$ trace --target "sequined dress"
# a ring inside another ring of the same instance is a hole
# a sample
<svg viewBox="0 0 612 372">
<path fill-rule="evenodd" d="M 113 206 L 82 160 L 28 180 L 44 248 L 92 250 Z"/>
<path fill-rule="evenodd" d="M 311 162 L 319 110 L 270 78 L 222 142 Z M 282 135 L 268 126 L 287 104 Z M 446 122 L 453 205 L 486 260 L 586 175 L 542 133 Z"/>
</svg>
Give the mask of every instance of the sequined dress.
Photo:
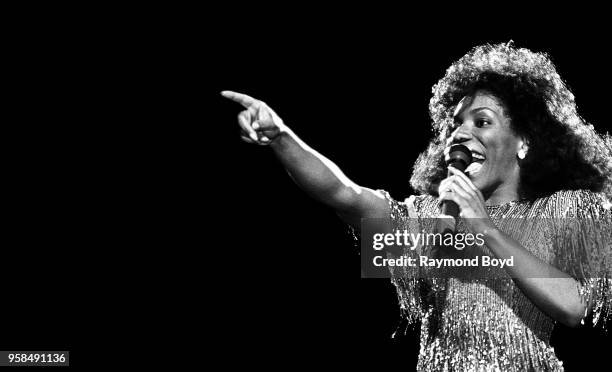
<svg viewBox="0 0 612 372">
<path fill-rule="evenodd" d="M 420 350 L 417 371 L 562 371 L 563 367 L 549 343 L 555 321 L 539 310 L 521 291 L 503 269 L 497 268 L 499 275 L 495 278 L 479 276 L 471 277 L 426 278 L 410 276 L 400 270 L 393 272 L 392 281 L 396 288 L 403 316 L 410 322 L 421 322 Z M 612 278 L 609 274 L 612 215 L 604 198 L 592 192 L 576 190 L 558 192 L 540 199 L 519 201 L 487 208 L 490 216 L 499 229 L 509 234 L 533 254 L 577 279 L 576 283 L 584 300 L 595 302 L 593 313 L 587 320 L 603 327 L 609 315 L 612 301 Z M 399 230 L 412 222 L 438 217 L 439 211 L 436 198 L 428 195 L 410 197 L 403 202 L 396 201 L 381 189 L 391 207 L 391 220 Z M 599 233 L 595 234 L 590 227 L 556 228 L 553 235 L 541 233 L 541 224 L 531 222 L 538 218 L 559 221 L 591 221 L 585 227 L 596 221 Z M 519 229 L 504 227 L 504 221 L 520 221 L 527 221 Z"/>
</svg>

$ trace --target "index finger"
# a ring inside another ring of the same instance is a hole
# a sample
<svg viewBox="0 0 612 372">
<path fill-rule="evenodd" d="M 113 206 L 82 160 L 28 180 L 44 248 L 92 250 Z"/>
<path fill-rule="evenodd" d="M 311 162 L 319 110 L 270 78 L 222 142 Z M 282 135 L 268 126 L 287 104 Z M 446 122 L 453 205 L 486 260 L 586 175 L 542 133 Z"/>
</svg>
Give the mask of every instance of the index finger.
<svg viewBox="0 0 612 372">
<path fill-rule="evenodd" d="M 231 91 L 223 91 L 222 90 L 221 95 L 242 105 L 246 108 L 253 106 L 256 102 L 257 104 L 257 100 L 245 94 L 235 92 Z"/>
</svg>

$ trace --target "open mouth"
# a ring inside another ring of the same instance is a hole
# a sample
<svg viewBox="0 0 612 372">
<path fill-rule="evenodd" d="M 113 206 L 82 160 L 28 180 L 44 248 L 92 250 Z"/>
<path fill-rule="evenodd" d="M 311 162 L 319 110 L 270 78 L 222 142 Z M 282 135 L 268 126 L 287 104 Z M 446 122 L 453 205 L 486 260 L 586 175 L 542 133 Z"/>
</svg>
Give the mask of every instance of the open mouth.
<svg viewBox="0 0 612 372">
<path fill-rule="evenodd" d="M 471 175 L 473 175 L 479 172 L 486 158 L 484 155 L 476 151 L 472 150 L 471 149 L 472 159 L 472 163 L 466 168 L 465 173 Z"/>
<path fill-rule="evenodd" d="M 472 156 L 472 161 L 475 162 L 482 163 L 486 160 L 485 156 L 480 153 L 473 150 L 471 150 Z"/>
</svg>

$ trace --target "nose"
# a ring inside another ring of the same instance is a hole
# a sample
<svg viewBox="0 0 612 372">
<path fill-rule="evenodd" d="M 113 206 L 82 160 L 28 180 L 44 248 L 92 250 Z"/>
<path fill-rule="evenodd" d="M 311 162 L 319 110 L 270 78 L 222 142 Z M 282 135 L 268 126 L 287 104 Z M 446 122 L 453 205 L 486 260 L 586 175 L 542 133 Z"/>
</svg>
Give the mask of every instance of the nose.
<svg viewBox="0 0 612 372">
<path fill-rule="evenodd" d="M 464 142 L 468 141 L 472 139 L 472 135 L 471 132 L 465 123 L 462 125 L 453 132 L 447 141 L 448 146 L 456 144 L 460 144 Z"/>
</svg>

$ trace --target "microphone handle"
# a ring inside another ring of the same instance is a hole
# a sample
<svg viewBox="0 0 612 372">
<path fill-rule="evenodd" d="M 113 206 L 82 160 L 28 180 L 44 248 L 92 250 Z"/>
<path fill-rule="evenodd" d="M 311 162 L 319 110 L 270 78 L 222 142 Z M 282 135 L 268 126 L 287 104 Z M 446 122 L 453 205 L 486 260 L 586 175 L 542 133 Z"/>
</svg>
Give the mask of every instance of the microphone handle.
<svg viewBox="0 0 612 372">
<path fill-rule="evenodd" d="M 458 205 L 454 202 L 449 200 L 447 200 L 443 202 L 443 205 L 441 213 L 442 214 L 453 217 L 456 219 L 459 215 L 459 209 Z"/>
<path fill-rule="evenodd" d="M 443 234 L 449 233 L 453 233 L 456 229 L 456 225 L 457 219 L 459 215 L 459 209 L 458 205 L 454 201 L 447 200 L 443 202 L 441 213 L 443 215 L 453 217 L 451 218 L 445 218 L 439 223 L 441 224 L 440 228 Z M 457 161 L 450 164 L 455 168 L 463 172 L 466 168 L 464 163 Z M 449 178 L 452 174 L 449 170 L 448 174 Z"/>
<path fill-rule="evenodd" d="M 448 216 L 452 216 L 456 220 L 459 215 L 459 208 L 457 204 L 452 201 L 448 200 L 443 202 L 443 205 L 441 213 Z M 460 161 L 454 161 L 450 163 L 450 165 L 462 172 L 466 169 L 465 163 Z M 452 174 L 449 170 L 447 175 L 449 178 Z"/>
</svg>

